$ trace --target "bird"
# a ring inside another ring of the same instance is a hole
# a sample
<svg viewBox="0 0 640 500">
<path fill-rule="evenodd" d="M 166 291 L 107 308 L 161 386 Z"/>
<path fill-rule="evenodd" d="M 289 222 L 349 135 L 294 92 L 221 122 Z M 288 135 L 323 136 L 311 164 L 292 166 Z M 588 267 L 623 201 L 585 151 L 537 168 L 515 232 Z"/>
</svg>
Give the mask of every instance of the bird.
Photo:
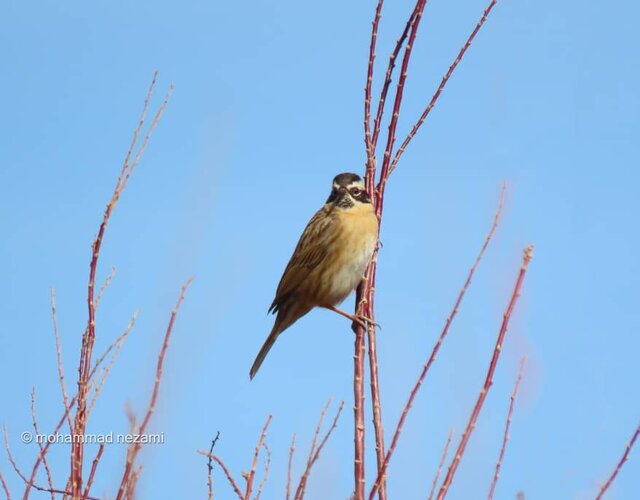
<svg viewBox="0 0 640 500">
<path fill-rule="evenodd" d="M 269 309 L 270 313 L 277 314 L 271 331 L 261 348 L 250 370 L 250 380 L 254 377 L 279 335 L 315 307 L 327 308 L 356 321 L 360 320 L 336 307 L 354 291 L 361 281 L 378 242 L 379 222 L 370 196 L 361 177 L 355 173 L 340 173 L 333 179 L 331 193 L 322 208 L 318 210 L 308 223 L 301 236 L 280 280 L 274 299 Z"/>
</svg>

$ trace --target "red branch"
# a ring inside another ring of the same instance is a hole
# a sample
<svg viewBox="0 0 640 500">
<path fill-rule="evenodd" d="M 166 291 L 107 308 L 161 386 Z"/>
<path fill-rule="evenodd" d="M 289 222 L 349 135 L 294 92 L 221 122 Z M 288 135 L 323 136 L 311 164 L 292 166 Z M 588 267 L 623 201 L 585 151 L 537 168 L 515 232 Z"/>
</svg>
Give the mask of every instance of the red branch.
<svg viewBox="0 0 640 500">
<path fill-rule="evenodd" d="M 207 487 L 208 485 L 208 500 L 213 500 L 213 494 L 214 496 L 213 487 L 213 476 L 212 474 L 213 470 L 212 457 L 213 450 L 220 436 L 220 432 L 218 431 L 214 439 L 212 440 L 209 452 L 210 456 L 207 464 L 208 476 Z"/>
<path fill-rule="evenodd" d="M 334 418 L 332 424 L 325 434 L 319 445 L 316 446 L 317 440 L 326 412 L 331 401 L 330 399 L 321 414 L 314 436 L 311 449 L 307 461 L 306 467 L 300 479 L 294 498 L 296 500 L 302 500 L 304 497 L 307 481 L 313 466 L 319 458 L 321 452 L 336 426 L 344 406 L 344 401 L 342 401 Z"/>
<path fill-rule="evenodd" d="M 51 287 L 50 294 L 50 300 L 52 316 L 52 320 L 56 347 L 57 363 L 58 373 L 65 410 L 67 417 L 70 433 L 74 427 L 71 421 L 69 402 L 64 375 L 64 371 L 62 357 L 62 351 L 57 320 L 57 312 L 55 296 L 55 289 Z"/>
<path fill-rule="evenodd" d="M 627 445 L 624 453 L 613 472 L 606 482 L 601 488 L 595 500 L 601 500 L 604 494 L 611 485 L 620 471 L 622 467 L 627 460 L 631 449 L 640 434 L 640 425 L 638 425 L 631 439 Z"/>
<path fill-rule="evenodd" d="M 31 409 L 32 423 L 34 430 L 38 446 L 40 453 L 43 457 L 43 461 L 46 473 L 48 484 L 50 489 L 54 490 L 52 475 L 48 462 L 42 453 L 43 445 L 36 437 L 41 434 L 39 428 L 37 420 L 36 403 L 36 393 L 35 388 L 33 386 L 31 396 Z M 51 496 L 52 500 L 55 500 L 55 494 L 51 491 Z"/>
<path fill-rule="evenodd" d="M 489 390 L 493 382 L 493 377 L 502 348 L 509 321 L 513 312 L 515 305 L 520 294 L 520 290 L 533 253 L 533 245 L 529 245 L 524 251 L 522 264 L 519 273 L 511 298 L 503 318 L 503 321 L 496 342 L 493 354 L 486 377 L 484 385 L 480 392 L 473 410 L 459 444 L 437 497 L 438 500 L 444 499 L 453 480 L 456 471 L 471 435 L 476 425 L 477 420 Z"/>
<path fill-rule="evenodd" d="M 373 74 L 378 28 L 381 15 L 381 11 L 384 0 L 378 0 L 372 27 L 367 74 L 367 79 L 365 87 L 365 100 L 364 117 L 365 139 L 365 145 L 368 158 L 373 159 L 375 152 L 375 147 L 372 140 L 371 133 L 371 101 Z M 370 166 L 375 169 L 375 164 Z"/>
<path fill-rule="evenodd" d="M 365 346 L 364 328 L 360 325 L 354 323 L 354 331 L 355 335 L 354 348 L 354 378 L 353 382 L 354 390 L 354 493 L 354 500 L 360 500 L 364 498 L 365 478 L 365 447 L 364 440 L 365 432 L 364 409 L 364 368 Z M 361 283 L 359 290 L 363 287 Z M 360 294 L 358 292 L 356 300 Z"/>
<path fill-rule="evenodd" d="M 26 483 L 25 491 L 23 495 L 24 500 L 28 499 L 31 487 L 35 484 L 35 480 L 39 466 L 43 462 L 50 447 L 53 441 L 47 441 L 44 445 L 33 466 L 30 478 Z M 96 362 L 90 374 L 90 387 L 93 382 L 95 374 L 108 355 L 114 348 L 118 351 L 120 345 L 125 341 L 129 331 L 127 331 L 118 337 L 105 351 Z M 77 392 L 71 399 L 69 403 L 69 409 L 64 412 L 51 434 L 56 434 L 62 427 L 69 414 L 69 412 L 74 406 L 77 400 Z"/>
<path fill-rule="evenodd" d="M 269 447 L 265 441 L 262 446 L 264 448 L 266 455 L 264 466 L 264 470 L 263 477 L 259 485 L 255 498 L 255 500 L 259 500 L 261 495 L 263 491 L 269 476 L 271 460 L 271 451 Z"/>
<path fill-rule="evenodd" d="M 292 465 L 295 448 L 296 435 L 294 432 L 289 450 L 289 455 L 287 471 L 287 475 L 286 492 L 285 499 L 290 500 L 291 488 L 291 483 Z"/>
<path fill-rule="evenodd" d="M 162 377 L 164 360 L 168 347 L 174 324 L 178 311 L 185 296 L 187 290 L 194 278 L 190 277 L 182 287 L 179 297 L 171 313 L 170 318 L 165 334 L 163 344 L 159 353 L 158 358 L 153 389 L 150 401 L 144 418 L 138 430 L 138 435 L 143 435 L 145 432 L 155 408 L 159 391 L 160 383 Z M 125 468 L 117 495 L 115 500 L 122 500 L 126 488 L 131 476 L 137 455 L 142 445 L 140 442 L 135 442 L 128 450 Z"/>
<path fill-rule="evenodd" d="M 513 391 L 511 395 L 505 428 L 501 448 L 495 470 L 488 497 L 489 500 L 492 500 L 494 495 L 495 489 L 500 475 L 500 471 L 506 449 L 507 442 L 509 439 L 509 432 L 512 419 L 512 416 L 520 384 L 522 380 L 526 360 L 526 356 L 521 358 L 517 377 Z"/>
<path fill-rule="evenodd" d="M 380 217 L 382 213 L 385 186 L 389 175 L 389 170 L 392 152 L 395 141 L 395 134 L 399 117 L 405 83 L 408 73 L 408 68 L 413 46 L 421 20 L 423 11 L 426 4 L 426 0 L 418 0 L 414 12 L 414 19 L 411 28 L 402 63 L 400 75 L 397 86 L 394 102 L 392 116 L 389 124 L 387 142 L 385 150 L 381 169 L 380 178 L 377 188 L 376 209 L 376 214 Z"/>
<path fill-rule="evenodd" d="M 87 500 L 89 495 L 90 489 L 93 483 L 98 464 L 101 458 L 104 451 L 104 443 L 101 443 L 98 450 L 97 454 L 93 461 L 89 477 L 86 484 L 85 491 L 83 496 L 83 500 Z"/>
<path fill-rule="evenodd" d="M 441 457 L 435 476 L 433 480 L 432 485 L 428 499 L 428 500 L 432 500 L 443 466 L 445 461 L 448 454 L 448 450 L 453 437 L 454 429 L 452 428 L 449 433 L 447 440 L 443 449 Z"/>
<path fill-rule="evenodd" d="M 223 470 L 234 491 L 240 500 L 244 500 L 244 496 L 230 472 L 223 461 L 217 456 L 204 450 L 197 450 L 197 453 L 213 460 L 217 462 Z"/>
<path fill-rule="evenodd" d="M 498 206 L 494 218 L 493 223 L 487 235 L 479 253 L 470 270 L 466 280 L 458 296 L 453 308 L 446 321 L 443 329 L 436 343 L 433 348 L 430 356 L 423 368 L 409 396 L 401 415 L 395 430 L 390 447 L 386 454 L 384 461 L 378 472 L 378 476 L 370 492 L 369 498 L 372 499 L 383 480 L 383 478 L 395 449 L 409 411 L 418 392 L 431 366 L 435 360 L 438 352 L 458 311 L 467 290 L 471 283 L 476 270 L 497 228 L 502 212 L 506 187 L 506 183 L 502 188 Z"/>
<path fill-rule="evenodd" d="M 6 498 L 7 500 L 11 500 L 11 494 L 7 484 L 1 472 L 0 475 L 0 484 L 1 484 L 6 496 Z"/>
<path fill-rule="evenodd" d="M 244 496 L 245 500 L 250 500 L 251 495 L 253 486 L 253 482 L 255 477 L 260 450 L 263 446 L 265 442 L 267 430 L 272 419 L 272 415 L 269 415 L 266 421 L 259 439 L 254 452 L 254 455 L 250 472 L 245 476 L 246 482 L 246 491 Z"/>
<path fill-rule="evenodd" d="M 417 3 L 411 15 L 406 24 L 403 32 L 397 41 L 393 52 L 390 57 L 384 81 L 382 88 L 375 120 L 372 140 L 374 151 L 377 144 L 381 123 L 389 87 L 390 87 L 392 74 L 395 67 L 395 62 L 414 22 L 416 18 L 416 14 L 420 3 Z"/>
<path fill-rule="evenodd" d="M 436 103 L 451 76 L 460 62 L 479 31 L 485 22 L 489 14 L 497 2 L 497 0 L 491 0 L 471 34 L 444 76 L 438 88 L 434 94 L 431 100 L 423 112 L 421 116 L 396 152 L 388 172 L 391 173 L 396 167 L 400 157 L 425 120 Z"/>
<path fill-rule="evenodd" d="M 59 494 L 68 497 L 71 493 L 70 491 L 47 487 L 43 487 L 36 484 L 33 479 L 29 480 L 19 467 L 12 454 L 9 444 L 7 427 L 6 429 L 6 425 L 3 429 L 4 433 L 5 447 L 7 453 L 8 459 L 14 470 L 24 483 L 28 485 L 29 488 L 33 488 L 39 491 L 55 494 Z M 88 497 L 88 500 L 98 500 L 96 497 Z M 23 500 L 27 500 L 28 496 L 23 496 Z M 64 423 L 64 417 L 61 424 Z"/>
<path fill-rule="evenodd" d="M 89 378 L 91 371 L 91 362 L 95 337 L 95 284 L 98 260 L 104 236 L 111 214 L 124 190 L 131 175 L 135 169 L 148 143 L 149 139 L 165 110 L 172 91 L 171 87 L 164 102 L 160 107 L 153 120 L 146 135 L 132 161 L 130 161 L 144 122 L 149 101 L 153 92 L 157 76 L 156 70 L 151 83 L 143 107 L 138 125 L 134 133 L 131 144 L 124 160 L 117 183 L 111 198 L 107 204 L 97 235 L 92 245 L 92 254 L 87 291 L 88 320 L 86 329 L 83 336 L 78 371 L 78 398 L 73 430 L 73 437 L 71 457 L 71 486 L 73 498 L 80 498 L 82 494 L 82 476 L 84 444 L 82 437 L 84 435 L 87 421 L 87 402 Z"/>
<path fill-rule="evenodd" d="M 377 38 L 383 0 L 378 0 L 372 27 L 365 91 L 364 123 L 367 160 L 365 178 L 366 189 L 374 201 L 375 212 L 380 222 L 382 216 L 385 186 L 391 171 L 396 168 L 400 156 L 438 99 L 444 87 L 495 3 L 493 0 L 485 12 L 480 22 L 452 65 L 422 116 L 391 161 L 394 148 L 396 131 L 412 49 L 427 0 L 418 0 L 390 56 L 373 126 L 371 132 L 371 98 Z M 355 486 L 354 499 L 359 500 L 364 498 L 365 467 L 364 462 L 364 373 L 365 327 L 354 324 L 355 339 L 354 368 L 354 465 Z M 379 388 L 375 327 L 371 324 L 367 329 L 368 352 L 370 371 L 370 381 L 378 476 L 375 488 L 381 500 L 386 500 L 385 467 L 385 451 Z M 392 74 L 399 54 L 403 46 L 405 47 L 400 74 L 395 94 L 392 114 L 389 122 L 387 138 L 379 180 L 376 188 L 376 147 Z M 374 297 L 377 254 L 377 248 L 367 269 L 366 276 L 356 292 L 356 314 L 374 320 Z"/>
</svg>

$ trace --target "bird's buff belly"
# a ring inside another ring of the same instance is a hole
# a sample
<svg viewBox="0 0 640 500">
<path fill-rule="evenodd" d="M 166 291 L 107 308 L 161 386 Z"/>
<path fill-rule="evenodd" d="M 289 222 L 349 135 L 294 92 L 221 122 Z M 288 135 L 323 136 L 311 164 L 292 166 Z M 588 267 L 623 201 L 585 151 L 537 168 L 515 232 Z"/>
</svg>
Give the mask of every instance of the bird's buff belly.
<svg viewBox="0 0 640 500">
<path fill-rule="evenodd" d="M 340 303 L 350 295 L 362 280 L 375 246 L 375 237 L 362 235 L 349 245 L 342 245 L 339 250 L 334 248 L 322 269 L 317 269 L 319 288 L 316 295 L 319 305 L 334 306 Z"/>
</svg>

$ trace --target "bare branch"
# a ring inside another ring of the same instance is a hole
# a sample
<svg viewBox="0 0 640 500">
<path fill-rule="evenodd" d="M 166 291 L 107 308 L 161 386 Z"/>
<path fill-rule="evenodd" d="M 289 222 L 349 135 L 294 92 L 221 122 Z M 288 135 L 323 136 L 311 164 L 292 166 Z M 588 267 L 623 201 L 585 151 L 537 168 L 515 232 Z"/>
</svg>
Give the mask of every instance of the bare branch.
<svg viewBox="0 0 640 500">
<path fill-rule="evenodd" d="M 259 485 L 256 496 L 255 495 L 255 500 L 259 500 L 260 497 L 263 491 L 269 476 L 270 467 L 271 461 L 271 452 L 269 447 L 266 442 L 263 443 L 263 447 L 265 450 L 266 455 L 264 467 L 264 474 L 262 479 Z"/>
<path fill-rule="evenodd" d="M 417 2 L 406 24 L 403 32 L 397 41 L 393 52 L 390 57 L 384 83 L 382 87 L 381 94 L 378 105 L 377 113 L 374 125 L 373 137 L 372 138 L 373 147 L 376 148 L 382 118 L 388 92 L 392 79 L 392 74 L 395 67 L 395 62 L 404 43 L 415 21 L 419 5 Z"/>
<path fill-rule="evenodd" d="M 267 430 L 272 419 L 272 415 L 269 415 L 266 421 L 259 439 L 254 452 L 254 455 L 250 472 L 245 475 L 246 483 L 246 491 L 244 496 L 245 500 L 249 500 L 252 492 L 253 483 L 257 467 L 257 464 L 260 450 L 265 442 Z"/>
<path fill-rule="evenodd" d="M 165 334 L 163 344 L 159 353 L 158 358 L 153 389 L 147 411 L 138 431 L 140 435 L 144 434 L 155 408 L 159 391 L 160 383 L 162 376 L 164 359 L 167 351 L 175 320 L 187 290 L 194 278 L 190 277 L 182 287 L 181 292 L 175 305 L 171 313 L 170 318 Z M 116 499 L 122 500 L 125 490 L 130 478 L 137 455 L 142 445 L 139 441 L 130 446 L 124 471 Z"/>
<path fill-rule="evenodd" d="M 210 453 L 205 450 L 196 450 L 199 454 L 212 459 L 218 463 L 221 467 L 233 489 L 236 494 L 240 500 L 244 500 L 245 496 L 244 496 L 230 472 L 222 460 L 217 456 Z"/>
<path fill-rule="evenodd" d="M 39 485 L 35 483 L 33 479 L 28 479 L 19 467 L 12 454 L 9 443 L 7 427 L 4 425 L 4 434 L 5 448 L 7 452 L 8 459 L 13 468 L 16 473 L 29 488 L 33 488 L 39 491 L 49 493 L 65 495 L 71 495 L 70 491 L 53 488 L 39 486 Z M 87 497 L 87 500 L 99 500 L 97 497 Z M 26 499 L 29 496 L 22 496 Z"/>
<path fill-rule="evenodd" d="M 476 425 L 477 420 L 489 390 L 492 384 L 493 377 L 502 348 L 509 321 L 520 293 L 520 289 L 522 285 L 529 264 L 533 254 L 533 245 L 529 245 L 524 251 L 522 264 L 520 270 L 509 304 L 504 315 L 503 320 L 496 342 L 493 355 L 489 366 L 484 385 L 480 392 L 473 410 L 463 434 L 453 459 L 450 465 L 443 483 L 437 497 L 438 500 L 444 499 L 453 480 L 456 471 L 470 437 Z"/>
<path fill-rule="evenodd" d="M 88 406 L 87 415 L 90 415 L 97 400 L 99 395 L 100 395 L 105 382 L 118 357 L 124 342 L 132 330 L 139 314 L 139 310 L 136 310 L 132 316 L 124 332 L 120 335 L 116 341 L 106 352 L 113 350 L 113 354 L 110 359 L 108 364 L 102 371 L 102 375 L 96 384 L 93 396 Z"/>
<path fill-rule="evenodd" d="M 369 54 L 367 74 L 367 79 L 365 87 L 365 101 L 364 116 L 365 138 L 365 144 L 369 165 L 373 160 L 375 149 L 371 135 L 371 100 L 373 75 L 376 47 L 378 28 L 381 15 L 381 11 L 384 0 L 378 0 L 378 2 L 372 24 L 372 29 Z"/>
<path fill-rule="evenodd" d="M 95 302 L 95 307 L 96 311 L 97 311 L 102 300 L 104 294 L 106 290 L 115 276 L 116 272 L 116 268 L 112 267 L 111 271 L 105 280 L 98 293 Z"/>
<path fill-rule="evenodd" d="M 305 470 L 300 479 L 294 498 L 297 500 L 301 500 L 304 498 L 307 481 L 313 466 L 319 458 L 321 452 L 336 426 L 344 406 L 344 401 L 342 401 L 331 425 L 325 434 L 319 445 L 316 448 L 316 438 L 319 432 L 328 404 L 323 411 L 314 436 L 312 448 L 310 451 Z"/>
<path fill-rule="evenodd" d="M 87 420 L 87 401 L 93 349 L 95 341 L 95 315 L 96 311 L 95 296 L 95 286 L 97 266 L 104 236 L 111 214 L 124 190 L 131 175 L 135 169 L 148 143 L 149 139 L 166 108 L 173 87 L 170 87 L 164 102 L 160 107 L 153 120 L 143 141 L 131 163 L 130 160 L 144 122 L 149 101 L 152 95 L 158 73 L 156 71 L 154 75 L 145 100 L 138 126 L 135 130 L 131 145 L 127 153 L 111 198 L 107 204 L 97 235 L 92 245 L 92 253 L 87 291 L 87 298 L 88 316 L 87 325 L 82 341 L 78 371 L 78 397 L 73 429 L 73 434 L 71 466 L 71 479 L 72 497 L 79 498 L 82 494 L 82 477 L 84 444 L 81 437 L 85 432 Z"/>
<path fill-rule="evenodd" d="M 0 484 L 1 484 L 6 496 L 6 500 L 11 500 L 11 494 L 7 484 L 1 472 L 0 474 Z"/>
<path fill-rule="evenodd" d="M 448 454 L 448 450 L 454 433 L 454 429 L 452 428 L 449 433 L 441 457 L 432 485 L 428 499 L 428 500 L 432 500 L 444 463 Z"/>
<path fill-rule="evenodd" d="M 57 313 L 55 295 L 55 289 L 51 287 L 50 294 L 50 300 L 52 316 L 53 327 L 55 340 L 57 360 L 57 365 L 59 378 L 65 411 L 66 414 L 70 432 L 72 431 L 73 427 L 71 420 L 68 395 L 66 387 L 62 357 L 62 351 L 57 320 Z"/>
<path fill-rule="evenodd" d="M 101 458 L 104 451 L 104 443 L 101 443 L 98 450 L 97 454 L 92 463 L 92 467 L 90 471 L 90 474 L 86 484 L 85 491 L 83 496 L 83 500 L 87 500 L 94 479 L 98 464 Z"/>
<path fill-rule="evenodd" d="M 90 374 L 90 387 L 93 382 L 95 374 L 110 352 L 115 349 L 119 350 L 120 346 L 126 339 L 128 332 L 125 331 L 125 333 L 121 334 L 105 351 L 97 360 Z M 32 484 L 34 484 L 38 469 L 50 447 L 52 442 L 47 441 L 37 458 L 32 468 L 31 476 L 28 482 L 26 482 L 26 487 L 22 498 L 27 498 Z M 55 434 L 59 432 L 71 410 L 74 406 L 77 400 L 77 392 L 71 399 L 69 403 L 69 411 L 65 411 L 51 434 Z"/>
<path fill-rule="evenodd" d="M 491 11 L 497 2 L 497 0 L 491 0 L 477 24 L 446 73 L 443 78 L 438 88 L 419 119 L 415 124 L 397 151 L 389 169 L 389 174 L 395 169 L 400 157 L 425 120 L 436 103 L 451 76 L 462 59 L 477 34 L 484 24 Z"/>
<path fill-rule="evenodd" d="M 289 455 L 287 471 L 286 496 L 285 495 L 286 500 L 290 500 L 291 488 L 292 463 L 295 450 L 296 433 L 293 433 L 292 439 L 289 451 Z"/>
<path fill-rule="evenodd" d="M 506 188 L 506 184 L 503 184 L 497 209 L 493 221 L 493 223 L 477 256 L 468 274 L 467 278 L 447 319 L 440 335 L 414 386 L 411 391 L 397 425 L 389 448 L 386 454 L 384 462 L 378 472 L 378 476 L 374 484 L 370 493 L 369 497 L 371 500 L 382 481 L 390 460 L 394 452 L 408 414 L 411 408 L 419 390 L 431 366 L 435 360 L 438 352 L 458 311 L 467 290 L 471 283 L 476 270 L 497 228 L 502 213 Z"/>
<path fill-rule="evenodd" d="M 212 440 L 209 452 L 209 458 L 207 463 L 208 475 L 208 500 L 213 500 L 213 465 L 212 460 L 213 460 L 211 456 L 214 448 L 220 436 L 220 432 L 218 431 L 214 439 Z"/>
<path fill-rule="evenodd" d="M 36 395 L 35 388 L 33 386 L 31 396 L 31 409 L 32 423 L 36 439 L 34 440 L 37 442 L 40 452 L 41 456 L 43 456 L 43 461 L 46 473 L 48 484 L 50 489 L 53 490 L 54 489 L 52 476 L 51 470 L 47 461 L 43 454 L 43 445 L 37 437 L 41 434 L 39 428 L 36 415 Z M 52 500 L 55 500 L 55 494 L 51 491 L 51 496 Z"/>
<path fill-rule="evenodd" d="M 640 425 L 638 425 L 631 439 L 627 445 L 625 449 L 624 453 L 611 475 L 606 482 L 601 488 L 595 500 L 601 500 L 604 494 L 611 485 L 620 471 L 625 462 L 627 461 L 629 453 L 635 442 L 640 434 Z"/>
<path fill-rule="evenodd" d="M 511 395 L 509 408 L 501 448 L 496 466 L 495 473 L 491 485 L 488 497 L 489 500 L 492 500 L 494 495 L 495 489 L 500 475 L 500 471 L 506 449 L 507 442 L 509 438 L 509 433 L 515 402 L 523 375 L 526 360 L 526 356 L 521 358 L 517 377 L 513 391 Z"/>
</svg>

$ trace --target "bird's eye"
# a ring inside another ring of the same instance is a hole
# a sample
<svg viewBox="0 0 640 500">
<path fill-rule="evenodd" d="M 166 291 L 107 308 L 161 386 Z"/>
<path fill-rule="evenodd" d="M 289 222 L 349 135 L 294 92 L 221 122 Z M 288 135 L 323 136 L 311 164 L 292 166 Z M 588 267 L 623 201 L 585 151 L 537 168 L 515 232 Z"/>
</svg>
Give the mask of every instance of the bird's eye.
<svg viewBox="0 0 640 500">
<path fill-rule="evenodd" d="M 350 191 L 350 193 L 354 196 L 358 196 L 360 194 L 361 190 L 358 188 L 352 188 Z"/>
</svg>

